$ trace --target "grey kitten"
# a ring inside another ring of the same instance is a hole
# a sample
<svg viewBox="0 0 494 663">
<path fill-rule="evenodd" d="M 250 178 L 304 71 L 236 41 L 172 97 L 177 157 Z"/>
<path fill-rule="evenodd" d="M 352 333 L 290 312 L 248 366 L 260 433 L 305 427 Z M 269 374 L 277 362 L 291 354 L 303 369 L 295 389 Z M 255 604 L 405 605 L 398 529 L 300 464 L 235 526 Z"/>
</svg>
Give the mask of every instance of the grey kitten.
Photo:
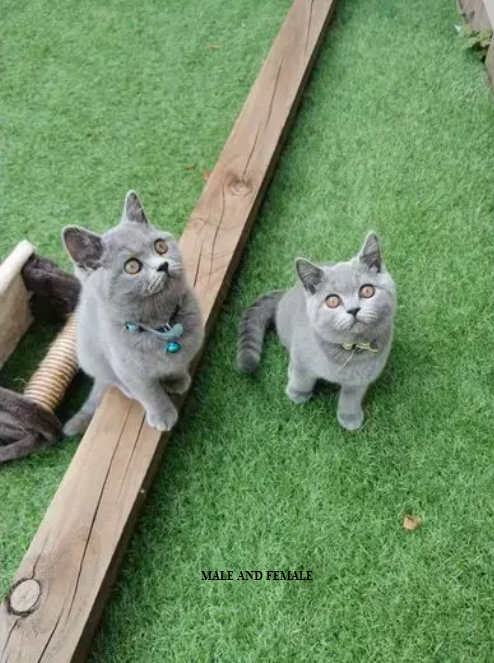
<svg viewBox="0 0 494 663">
<path fill-rule="evenodd" d="M 80 367 L 95 380 L 88 399 L 79 412 L 63 427 L 67 436 L 82 432 L 87 426 L 107 387 L 114 384 L 127 396 L 143 404 L 149 425 L 163 431 L 171 429 L 177 420 L 177 410 L 167 393 L 184 393 L 190 385 L 189 364 L 202 345 L 204 334 L 199 303 L 186 278 L 178 245 L 172 235 L 149 224 L 136 193 L 131 190 L 126 196 L 121 223 L 101 236 L 79 227 L 71 226 L 62 229 L 62 239 L 75 267 L 75 273 L 81 282 L 82 289 L 77 310 L 77 355 Z"/>
<path fill-rule="evenodd" d="M 274 292 L 261 297 L 245 312 L 241 322 L 237 359 L 239 370 L 246 373 L 254 372 L 259 365 L 265 331 L 275 321 L 277 333 L 290 356 L 286 394 L 295 403 L 303 403 L 311 398 L 316 381 L 322 379 L 341 385 L 337 414 L 340 425 L 349 430 L 359 429 L 363 423 L 362 400 L 370 384 L 376 380 L 384 368 L 392 345 L 394 316 L 396 311 L 396 285 L 383 265 L 379 240 L 375 233 L 369 233 L 359 254 L 347 262 L 322 263 L 321 267 L 299 257 L 295 262 L 299 282 L 287 292 Z"/>
</svg>

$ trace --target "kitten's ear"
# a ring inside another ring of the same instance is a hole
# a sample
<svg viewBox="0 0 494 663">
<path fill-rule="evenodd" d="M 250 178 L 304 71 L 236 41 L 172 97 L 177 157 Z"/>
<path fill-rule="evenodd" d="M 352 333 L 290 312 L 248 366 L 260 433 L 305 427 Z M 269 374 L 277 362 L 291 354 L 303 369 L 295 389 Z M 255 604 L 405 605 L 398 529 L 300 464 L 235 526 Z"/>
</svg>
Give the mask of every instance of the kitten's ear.
<svg viewBox="0 0 494 663">
<path fill-rule="evenodd" d="M 296 271 L 305 289 L 312 294 L 315 292 L 317 287 L 322 280 L 324 275 L 324 271 L 321 268 L 307 260 L 299 257 L 295 262 Z"/>
<path fill-rule="evenodd" d="M 62 241 L 73 262 L 80 268 L 84 270 L 94 270 L 101 266 L 101 259 L 104 249 L 102 240 L 100 236 L 88 230 L 75 226 L 68 226 L 62 229 Z"/>
<path fill-rule="evenodd" d="M 123 221 L 142 223 L 148 224 L 148 220 L 143 209 L 141 202 L 136 192 L 131 189 L 126 195 L 124 205 L 122 220 Z"/>
<path fill-rule="evenodd" d="M 367 236 L 363 246 L 359 254 L 359 258 L 369 269 L 376 268 L 377 272 L 381 272 L 382 258 L 380 242 L 375 232 L 370 232 Z"/>
</svg>

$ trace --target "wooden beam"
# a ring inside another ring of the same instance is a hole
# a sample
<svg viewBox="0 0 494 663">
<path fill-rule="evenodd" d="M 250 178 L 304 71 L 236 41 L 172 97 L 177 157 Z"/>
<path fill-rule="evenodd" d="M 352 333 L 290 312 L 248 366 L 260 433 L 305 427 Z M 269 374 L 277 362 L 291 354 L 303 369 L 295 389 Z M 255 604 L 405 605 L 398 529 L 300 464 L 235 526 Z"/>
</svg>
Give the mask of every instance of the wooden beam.
<svg viewBox="0 0 494 663">
<path fill-rule="evenodd" d="M 487 14 L 489 19 L 490 26 L 494 31 L 494 0 L 483 0 L 483 3 Z"/>
<path fill-rule="evenodd" d="M 458 0 L 458 2 L 460 9 L 463 13 L 467 22 L 471 29 L 475 32 L 486 29 L 491 29 L 491 23 L 490 23 L 485 0 Z"/>
<path fill-rule="evenodd" d="M 485 65 L 490 83 L 492 88 L 494 89 L 494 42 L 491 43 L 488 49 L 485 61 Z"/>
<path fill-rule="evenodd" d="M 486 56 L 485 64 L 490 84 L 494 91 L 494 35 L 489 46 Z M 490 26 L 490 29 L 494 31 L 494 0 L 483 0 L 483 2 Z"/>
<path fill-rule="evenodd" d="M 140 406 L 111 388 L 106 395 L 74 457 L 15 577 L 9 595 L 0 607 L 0 663 L 70 663 L 84 660 L 134 523 L 168 438 L 147 426 Z M 287 130 L 330 17 L 335 0 L 295 0 L 277 37 L 180 240 L 187 272 L 199 295 L 208 332 L 214 322 L 241 254 Z"/>
</svg>

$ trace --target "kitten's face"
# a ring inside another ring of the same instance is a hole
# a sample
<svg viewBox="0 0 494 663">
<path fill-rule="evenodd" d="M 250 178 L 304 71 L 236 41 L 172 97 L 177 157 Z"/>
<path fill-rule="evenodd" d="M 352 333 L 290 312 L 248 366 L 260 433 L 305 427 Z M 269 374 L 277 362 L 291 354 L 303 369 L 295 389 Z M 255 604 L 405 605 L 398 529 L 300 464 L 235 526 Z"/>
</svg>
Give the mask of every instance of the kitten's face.
<svg viewBox="0 0 494 663">
<path fill-rule="evenodd" d="M 62 233 L 63 241 L 74 263 L 76 274 L 86 287 L 94 287 L 99 297 L 103 297 L 109 306 L 134 306 L 138 308 L 161 294 L 173 289 L 174 284 L 178 284 L 183 274 L 183 264 L 178 244 L 171 234 L 150 225 L 135 192 L 131 191 L 126 196 L 123 215 L 121 222 L 101 236 L 84 229 L 76 227 L 66 227 Z"/>
<path fill-rule="evenodd" d="M 297 261 L 297 270 L 306 290 L 308 315 L 312 326 L 321 337 L 338 342 L 350 341 L 356 338 L 371 341 L 374 332 L 379 328 L 392 322 L 396 306 L 396 290 L 394 282 L 382 264 L 379 244 L 376 235 L 370 234 L 360 254 L 349 261 L 320 266 L 301 260 Z"/>
<path fill-rule="evenodd" d="M 104 251 L 101 259 L 102 279 L 106 296 L 112 299 L 121 297 L 128 301 L 134 297 L 147 298 L 162 292 L 172 280 L 182 276 L 183 272 L 183 265 L 177 242 L 170 234 L 149 225 L 124 222 L 103 236 Z"/>
</svg>

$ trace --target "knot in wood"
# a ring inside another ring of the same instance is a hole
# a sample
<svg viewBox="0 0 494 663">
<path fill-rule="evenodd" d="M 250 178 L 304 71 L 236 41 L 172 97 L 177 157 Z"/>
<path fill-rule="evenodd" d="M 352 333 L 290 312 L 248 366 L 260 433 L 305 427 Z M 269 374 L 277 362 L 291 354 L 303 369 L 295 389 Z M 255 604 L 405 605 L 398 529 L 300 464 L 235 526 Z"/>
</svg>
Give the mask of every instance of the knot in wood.
<svg viewBox="0 0 494 663">
<path fill-rule="evenodd" d="M 26 615 L 32 612 L 36 606 L 41 593 L 41 587 L 38 581 L 33 579 L 24 579 L 15 584 L 8 597 L 8 608 L 10 613 L 20 616 Z"/>
<path fill-rule="evenodd" d="M 229 180 L 229 189 L 232 194 L 238 196 L 245 196 L 249 194 L 252 190 L 252 182 L 248 178 L 240 177 L 234 174 L 232 174 Z"/>
</svg>

